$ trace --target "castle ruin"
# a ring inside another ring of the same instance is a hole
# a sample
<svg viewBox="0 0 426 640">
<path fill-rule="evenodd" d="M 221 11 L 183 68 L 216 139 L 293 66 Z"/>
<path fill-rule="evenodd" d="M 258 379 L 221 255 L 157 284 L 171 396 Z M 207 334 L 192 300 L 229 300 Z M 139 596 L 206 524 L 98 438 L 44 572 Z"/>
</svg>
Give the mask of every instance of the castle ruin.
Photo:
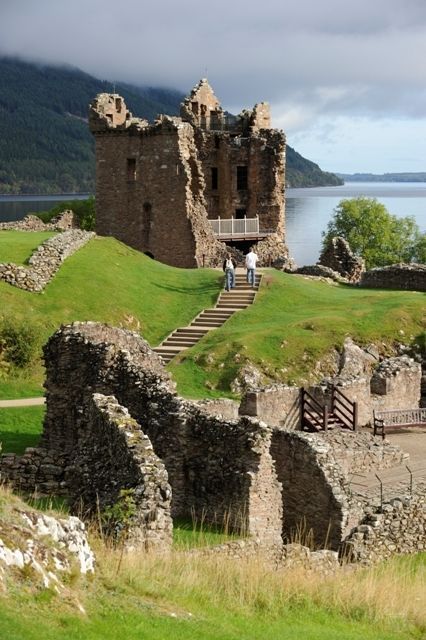
<svg viewBox="0 0 426 640">
<path fill-rule="evenodd" d="M 260 102 L 251 110 L 244 110 L 236 117 L 224 111 L 206 79 L 201 79 L 181 105 L 180 118 L 160 114 L 153 124 L 131 115 L 122 97 L 117 94 L 99 94 L 90 106 L 89 123 L 96 142 L 96 231 L 101 235 L 111 235 L 162 262 L 179 267 L 215 266 L 221 259 L 226 243 L 245 251 L 250 244 L 268 240 L 268 256 L 273 259 L 287 255 L 284 238 L 285 137 L 282 131 L 271 128 L 269 104 Z"/>
</svg>

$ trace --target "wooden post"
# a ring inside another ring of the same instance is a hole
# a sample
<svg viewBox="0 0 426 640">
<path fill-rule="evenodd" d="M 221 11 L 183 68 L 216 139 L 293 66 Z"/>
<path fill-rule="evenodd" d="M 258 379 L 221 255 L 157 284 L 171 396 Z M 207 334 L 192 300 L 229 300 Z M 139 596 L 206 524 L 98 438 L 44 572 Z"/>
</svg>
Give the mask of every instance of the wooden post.
<svg viewBox="0 0 426 640">
<path fill-rule="evenodd" d="M 329 413 L 328 406 L 326 405 L 324 405 L 323 410 L 323 427 L 326 432 L 328 429 L 328 417 Z"/>
<path fill-rule="evenodd" d="M 353 431 L 356 432 L 358 428 L 358 404 L 359 403 L 355 402 L 353 404 Z"/>
<path fill-rule="evenodd" d="M 218 216 L 218 236 L 222 235 L 221 234 L 220 223 L 220 216 Z"/>
<path fill-rule="evenodd" d="M 305 392 L 304 387 L 301 387 L 301 400 L 300 404 L 301 416 L 301 428 L 303 431 L 304 425 L 304 408 L 305 396 Z"/>
</svg>

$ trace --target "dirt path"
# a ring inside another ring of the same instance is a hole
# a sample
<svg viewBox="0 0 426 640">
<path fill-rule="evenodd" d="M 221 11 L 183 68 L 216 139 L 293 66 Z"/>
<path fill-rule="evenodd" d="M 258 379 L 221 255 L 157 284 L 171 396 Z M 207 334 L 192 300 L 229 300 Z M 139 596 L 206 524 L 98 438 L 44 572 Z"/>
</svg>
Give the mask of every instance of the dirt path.
<svg viewBox="0 0 426 640">
<path fill-rule="evenodd" d="M 45 397 L 37 397 L 35 398 L 29 398 L 6 400 L 0 400 L 0 408 L 13 408 L 29 406 L 39 406 L 45 404 Z"/>
</svg>

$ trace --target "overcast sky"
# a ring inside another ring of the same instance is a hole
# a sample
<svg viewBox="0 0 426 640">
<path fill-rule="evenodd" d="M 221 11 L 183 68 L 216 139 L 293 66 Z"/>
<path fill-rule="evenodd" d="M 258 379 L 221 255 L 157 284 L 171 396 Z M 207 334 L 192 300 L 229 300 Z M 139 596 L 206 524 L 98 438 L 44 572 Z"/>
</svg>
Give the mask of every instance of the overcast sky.
<svg viewBox="0 0 426 640">
<path fill-rule="evenodd" d="M 235 113 L 262 100 L 270 101 L 274 125 L 284 128 L 290 145 L 326 170 L 348 172 L 426 171 L 425 145 L 426 135 L 426 0 L 284 0 L 199 2 L 194 0 L 123 0 L 0 0 L 0 54 L 16 54 L 32 60 L 72 64 L 103 79 L 122 80 L 144 85 L 173 87 L 187 93 L 201 77 L 207 76 L 224 108 Z"/>
</svg>

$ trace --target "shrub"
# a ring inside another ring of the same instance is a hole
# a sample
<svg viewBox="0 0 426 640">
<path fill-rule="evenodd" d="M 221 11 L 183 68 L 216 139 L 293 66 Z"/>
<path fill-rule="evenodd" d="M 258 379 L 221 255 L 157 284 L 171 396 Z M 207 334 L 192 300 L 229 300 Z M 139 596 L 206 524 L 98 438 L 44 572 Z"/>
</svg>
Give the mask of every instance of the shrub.
<svg viewBox="0 0 426 640">
<path fill-rule="evenodd" d="M 38 331 L 31 325 L 22 322 L 12 321 L 8 319 L 3 319 L 0 323 L 0 359 L 19 368 L 23 368 L 29 365 L 33 360 L 37 352 L 38 340 Z"/>
</svg>

